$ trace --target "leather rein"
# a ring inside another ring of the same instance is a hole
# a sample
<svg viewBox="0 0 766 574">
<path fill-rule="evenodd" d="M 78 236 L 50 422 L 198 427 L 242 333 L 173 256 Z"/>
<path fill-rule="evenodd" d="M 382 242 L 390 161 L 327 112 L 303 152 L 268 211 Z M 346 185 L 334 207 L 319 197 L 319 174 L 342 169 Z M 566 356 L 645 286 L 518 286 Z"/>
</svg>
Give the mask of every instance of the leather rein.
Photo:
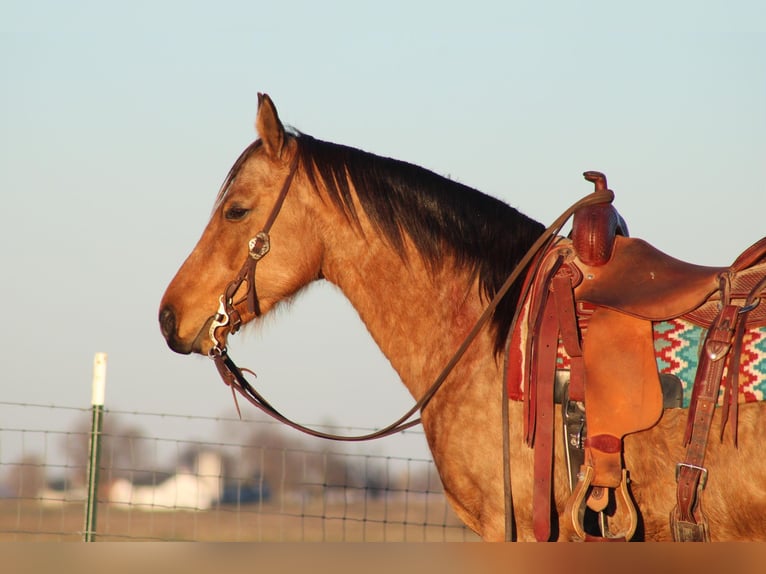
<svg viewBox="0 0 766 574">
<path fill-rule="evenodd" d="M 227 327 L 229 334 L 235 334 L 242 324 L 241 314 L 234 308 L 243 301 L 234 302 L 234 297 L 244 282 L 247 286 L 245 297 L 248 311 L 258 318 L 261 314 L 255 283 L 255 270 L 258 263 L 270 250 L 270 230 L 281 209 L 297 170 L 299 155 L 296 151 L 288 174 L 263 228 L 248 243 L 248 255 L 239 273 L 228 285 L 219 299 L 219 308 L 210 325 L 208 332 L 213 345 L 208 354 L 213 361 L 224 383 L 231 388 L 238 415 L 242 418 L 236 396 L 236 392 L 272 418 L 308 435 L 328 440 L 352 442 L 366 441 L 389 436 L 420 424 L 421 418 L 412 419 L 414 415 L 425 408 L 486 323 L 501 300 L 537 253 L 548 246 L 576 210 L 587 205 L 611 202 L 614 196 L 611 190 L 596 191 L 584 197 L 570 207 L 546 229 L 525 254 L 485 309 L 468 335 L 422 397 L 401 417 L 389 425 L 371 433 L 359 435 L 340 435 L 322 432 L 297 423 L 284 415 L 275 408 L 248 382 L 243 373 L 247 372 L 255 376 L 253 371 L 238 367 L 229 356 L 225 345 L 221 344 L 214 334 L 218 329 Z M 521 301 L 526 297 L 522 294 Z"/>
</svg>

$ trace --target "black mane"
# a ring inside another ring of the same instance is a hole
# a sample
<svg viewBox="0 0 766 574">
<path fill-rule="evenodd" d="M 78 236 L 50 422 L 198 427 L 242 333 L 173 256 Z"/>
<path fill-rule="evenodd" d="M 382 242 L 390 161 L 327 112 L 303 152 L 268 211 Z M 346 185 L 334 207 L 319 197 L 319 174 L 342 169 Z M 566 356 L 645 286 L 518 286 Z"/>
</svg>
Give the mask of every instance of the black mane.
<svg viewBox="0 0 766 574">
<path fill-rule="evenodd" d="M 334 204 L 353 221 L 357 222 L 349 181 L 353 185 L 362 207 L 370 220 L 395 248 L 402 249 L 404 233 L 409 236 L 429 266 L 434 270 L 442 264 L 446 255 L 479 280 L 483 296 L 491 300 L 527 250 L 544 230 L 544 226 L 499 200 L 413 164 L 378 156 L 350 147 L 323 141 L 298 133 L 298 152 L 302 163 L 313 184 L 321 183 L 327 190 Z M 518 280 L 494 311 L 495 351 L 502 352 L 522 286 Z"/>
</svg>

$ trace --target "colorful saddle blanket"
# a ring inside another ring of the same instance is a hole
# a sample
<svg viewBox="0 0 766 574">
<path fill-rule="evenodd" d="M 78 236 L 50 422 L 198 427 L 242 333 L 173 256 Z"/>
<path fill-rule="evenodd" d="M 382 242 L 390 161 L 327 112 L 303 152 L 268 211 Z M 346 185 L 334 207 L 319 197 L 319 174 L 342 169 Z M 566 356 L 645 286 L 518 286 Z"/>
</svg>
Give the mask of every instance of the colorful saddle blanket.
<svg viewBox="0 0 766 574">
<path fill-rule="evenodd" d="M 681 382 L 683 390 L 683 407 L 689 407 L 700 351 L 707 329 L 679 318 L 653 324 L 654 347 L 658 373 L 676 376 Z M 766 326 L 747 330 L 743 342 L 743 347 L 740 363 L 739 390 L 739 402 L 756 402 L 766 399 Z M 557 368 L 565 371 L 569 370 L 570 360 L 560 342 L 558 351 Z M 521 388 L 511 395 L 520 398 Z"/>
<path fill-rule="evenodd" d="M 701 346 L 706 334 L 706 329 L 681 319 L 674 319 L 653 324 L 655 354 L 658 370 L 662 374 L 672 374 L 680 379 L 683 387 L 683 407 L 689 406 Z M 766 396 L 766 327 L 752 328 L 745 332 L 740 362 L 739 385 L 739 402 L 751 402 L 762 401 Z"/>
</svg>

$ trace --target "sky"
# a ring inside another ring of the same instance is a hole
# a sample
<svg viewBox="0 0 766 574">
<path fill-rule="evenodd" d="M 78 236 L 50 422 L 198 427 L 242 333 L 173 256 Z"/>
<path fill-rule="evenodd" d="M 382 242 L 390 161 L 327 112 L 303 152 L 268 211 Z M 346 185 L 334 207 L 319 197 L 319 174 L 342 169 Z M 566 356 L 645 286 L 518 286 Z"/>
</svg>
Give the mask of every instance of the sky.
<svg viewBox="0 0 766 574">
<path fill-rule="evenodd" d="M 34 403 L 89 408 L 93 355 L 108 352 L 106 407 L 114 410 L 208 416 L 236 416 L 232 400 L 209 359 L 172 354 L 159 333 L 157 315 L 161 295 L 205 227 L 218 187 L 241 150 L 253 140 L 258 91 L 270 94 L 284 122 L 312 136 L 412 162 L 498 197 L 545 224 L 592 188 L 580 175 L 591 168 L 605 172 L 630 232 L 678 258 L 709 265 L 724 265 L 764 234 L 766 163 L 766 4 L 759 1 L 532 2 L 354 1 L 233 2 L 1 0 L 0 5 L 0 291 L 5 325 L 0 331 L 0 403 Z M 229 339 L 232 357 L 258 372 L 258 389 L 277 407 L 305 424 L 327 423 L 372 428 L 388 424 L 414 402 L 341 294 L 328 285 L 319 284 L 257 327 Z M 54 411 L 46 421 L 23 419 L 30 414 L 23 409 L 4 415 L 0 426 L 68 425 L 71 411 Z"/>
</svg>

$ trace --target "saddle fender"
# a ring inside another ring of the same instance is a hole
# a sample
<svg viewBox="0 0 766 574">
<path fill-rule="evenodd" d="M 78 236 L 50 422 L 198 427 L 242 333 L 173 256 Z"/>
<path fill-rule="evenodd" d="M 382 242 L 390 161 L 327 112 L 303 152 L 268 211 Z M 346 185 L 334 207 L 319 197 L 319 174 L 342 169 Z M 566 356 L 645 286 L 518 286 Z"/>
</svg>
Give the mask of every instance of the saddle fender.
<svg viewBox="0 0 766 574">
<path fill-rule="evenodd" d="M 661 416 L 663 407 L 662 391 L 653 348 L 652 323 L 605 307 L 599 307 L 590 318 L 583 344 L 583 355 L 585 374 L 585 402 L 588 414 L 588 437 L 585 444 L 585 460 L 594 470 L 592 485 L 616 489 L 622 481 L 622 440 L 625 435 L 647 429 L 657 423 Z"/>
</svg>

